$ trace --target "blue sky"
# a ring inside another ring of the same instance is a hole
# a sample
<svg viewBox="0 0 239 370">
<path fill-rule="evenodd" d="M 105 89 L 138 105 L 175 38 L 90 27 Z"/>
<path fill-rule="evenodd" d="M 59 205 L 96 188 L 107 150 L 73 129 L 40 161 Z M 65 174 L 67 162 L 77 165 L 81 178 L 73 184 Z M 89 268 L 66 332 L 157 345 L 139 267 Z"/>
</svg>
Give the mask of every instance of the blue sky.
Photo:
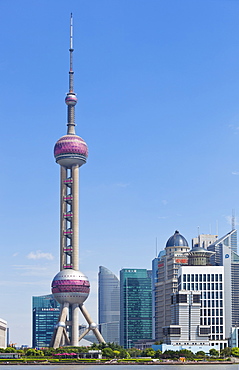
<svg viewBox="0 0 239 370">
<path fill-rule="evenodd" d="M 97 274 L 99 265 L 105 266 L 117 274 L 122 267 L 149 268 L 155 255 L 156 237 L 159 250 L 163 249 L 168 238 L 178 229 L 190 243 L 197 233 L 218 233 L 220 237 L 231 230 L 230 217 L 234 208 L 238 214 L 239 166 L 238 143 L 239 137 L 239 2 L 231 0 L 108 0 L 36 1 L 0 1 L 0 27 L 1 53 L 0 59 L 1 95 L 1 199 L 0 227 L 1 233 L 0 316 L 9 322 L 11 342 L 31 345 L 31 296 L 49 294 L 51 281 L 59 269 L 59 166 L 54 163 L 53 152 L 54 143 L 66 132 L 66 107 L 64 100 L 68 87 L 69 53 L 69 18 L 72 11 L 74 19 L 74 54 L 75 88 L 78 98 L 76 109 L 77 134 L 83 137 L 89 147 L 89 162 L 81 168 L 80 195 L 80 269 L 90 278 L 92 293 L 85 305 L 97 321 Z"/>
</svg>

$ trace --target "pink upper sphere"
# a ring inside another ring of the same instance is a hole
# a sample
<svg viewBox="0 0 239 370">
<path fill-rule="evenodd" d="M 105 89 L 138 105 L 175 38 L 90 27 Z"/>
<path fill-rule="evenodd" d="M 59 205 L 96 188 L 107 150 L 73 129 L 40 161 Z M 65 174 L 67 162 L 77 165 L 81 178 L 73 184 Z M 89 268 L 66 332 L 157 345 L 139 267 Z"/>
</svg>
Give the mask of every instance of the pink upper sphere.
<svg viewBox="0 0 239 370">
<path fill-rule="evenodd" d="M 68 154 L 79 155 L 83 156 L 87 158 L 88 156 L 88 149 L 87 145 L 83 139 L 76 135 L 66 135 L 62 137 L 56 142 L 54 149 L 54 156 L 56 157 L 63 154 Z"/>
</svg>

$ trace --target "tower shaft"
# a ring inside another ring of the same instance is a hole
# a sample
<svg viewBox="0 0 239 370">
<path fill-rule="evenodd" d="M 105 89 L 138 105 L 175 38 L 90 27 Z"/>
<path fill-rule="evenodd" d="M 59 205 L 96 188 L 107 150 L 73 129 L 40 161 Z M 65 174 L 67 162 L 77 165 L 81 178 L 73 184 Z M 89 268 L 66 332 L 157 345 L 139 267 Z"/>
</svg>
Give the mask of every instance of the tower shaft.
<svg viewBox="0 0 239 370">
<path fill-rule="evenodd" d="M 67 168 L 61 165 L 60 174 L 60 181 L 61 185 L 60 190 L 60 236 L 60 270 L 65 269 L 69 269 L 79 270 L 79 166 L 74 164 L 71 168 Z"/>
</svg>

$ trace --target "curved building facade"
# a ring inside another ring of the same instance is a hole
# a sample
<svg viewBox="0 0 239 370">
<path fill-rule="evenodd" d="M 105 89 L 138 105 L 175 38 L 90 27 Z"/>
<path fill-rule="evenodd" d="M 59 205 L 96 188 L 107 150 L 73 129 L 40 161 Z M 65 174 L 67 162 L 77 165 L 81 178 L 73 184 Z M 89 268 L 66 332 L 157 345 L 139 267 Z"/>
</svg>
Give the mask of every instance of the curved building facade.
<svg viewBox="0 0 239 370">
<path fill-rule="evenodd" d="M 120 309 L 120 283 L 118 278 L 108 269 L 106 267 L 100 266 L 98 276 L 98 319 L 100 331 L 106 342 L 113 342 L 119 344 L 119 331 Z"/>
</svg>

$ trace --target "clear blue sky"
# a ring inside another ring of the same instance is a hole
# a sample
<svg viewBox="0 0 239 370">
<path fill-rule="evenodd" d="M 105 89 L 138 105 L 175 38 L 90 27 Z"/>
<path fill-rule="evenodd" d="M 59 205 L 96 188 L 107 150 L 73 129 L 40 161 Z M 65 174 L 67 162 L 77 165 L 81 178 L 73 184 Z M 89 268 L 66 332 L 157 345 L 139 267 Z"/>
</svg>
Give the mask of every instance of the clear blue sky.
<svg viewBox="0 0 239 370">
<path fill-rule="evenodd" d="M 80 269 L 90 278 L 93 292 L 85 305 L 97 321 L 97 274 L 99 265 L 105 266 L 117 274 L 122 267 L 149 268 L 155 255 L 156 237 L 158 241 L 158 250 L 163 249 L 168 238 L 178 229 L 190 243 L 200 227 L 200 233 L 218 232 L 220 237 L 232 229 L 229 220 L 233 208 L 238 214 L 239 171 L 239 2 L 231 0 L 97 0 L 48 1 L 13 0 L 0 2 L 0 28 L 1 54 L 0 58 L 1 98 L 1 223 L 0 316 L 9 322 L 11 342 L 31 345 L 31 296 L 49 294 L 51 281 L 59 269 L 59 166 L 53 162 L 53 145 L 66 131 L 66 107 L 64 100 L 68 87 L 69 53 L 69 18 L 72 11 L 74 19 L 74 48 L 75 91 L 79 94 L 76 109 L 77 133 L 85 139 L 89 147 L 89 162 L 81 168 L 80 240 Z"/>
</svg>

